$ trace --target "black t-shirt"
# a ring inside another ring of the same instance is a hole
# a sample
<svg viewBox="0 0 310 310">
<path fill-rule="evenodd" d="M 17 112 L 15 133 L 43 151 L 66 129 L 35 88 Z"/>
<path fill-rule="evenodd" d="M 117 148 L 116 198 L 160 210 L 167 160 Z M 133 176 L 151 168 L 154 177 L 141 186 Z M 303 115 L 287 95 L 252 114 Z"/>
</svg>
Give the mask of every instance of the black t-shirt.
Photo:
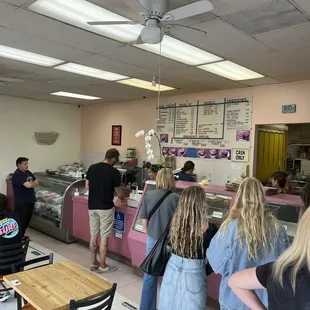
<svg viewBox="0 0 310 310">
<path fill-rule="evenodd" d="M 31 204 L 35 202 L 36 200 L 34 188 L 26 188 L 23 184 L 26 182 L 31 182 L 35 180 L 36 179 L 33 174 L 29 171 L 23 172 L 18 169 L 17 168 L 12 177 L 12 184 L 14 195 L 14 204 L 15 206 L 19 206 L 27 204 Z"/>
<path fill-rule="evenodd" d="M 5 213 L 0 213 L 0 247 L 3 246 L 13 245 L 14 244 L 21 243 L 22 239 L 22 231 L 20 223 L 20 219 L 18 214 L 14 212 L 3 212 Z M 0 269 L 0 275 L 4 275 L 9 274 L 12 272 L 10 268 L 8 269 Z M 14 262 L 14 260 L 12 260 L 12 265 Z M 1 257 L 4 258 L 6 257 Z"/>
<path fill-rule="evenodd" d="M 183 173 L 183 172 L 179 174 L 179 180 L 181 181 L 196 182 L 192 175 L 191 175 L 187 173 Z"/>
<path fill-rule="evenodd" d="M 256 275 L 259 282 L 267 289 L 268 295 L 268 310 L 310 310 L 310 274 L 307 268 L 303 268 L 297 273 L 296 284 L 296 291 L 294 296 L 293 291 L 289 278 L 289 275 L 291 268 L 289 268 L 284 272 L 283 281 L 283 289 L 280 284 L 274 281 L 272 277 L 272 270 L 273 262 L 265 265 L 257 267 L 256 271 Z"/>
<path fill-rule="evenodd" d="M 114 205 L 113 201 L 115 188 L 121 186 L 121 176 L 118 170 L 109 164 L 101 162 L 89 167 L 86 178 L 89 182 L 89 195 L 88 202 L 90 210 L 104 210 L 113 209 Z"/>
</svg>

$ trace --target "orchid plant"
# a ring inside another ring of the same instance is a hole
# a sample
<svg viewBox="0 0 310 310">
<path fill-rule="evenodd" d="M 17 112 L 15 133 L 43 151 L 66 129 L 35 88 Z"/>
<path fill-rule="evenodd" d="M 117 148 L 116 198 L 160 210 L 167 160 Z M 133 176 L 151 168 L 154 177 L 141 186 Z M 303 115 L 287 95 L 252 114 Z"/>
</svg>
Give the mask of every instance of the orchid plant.
<svg viewBox="0 0 310 310">
<path fill-rule="evenodd" d="M 151 140 L 154 135 L 157 139 L 159 144 L 160 157 L 162 161 L 162 150 L 160 140 L 154 129 L 150 129 L 147 133 L 143 132 L 145 131 L 143 130 L 138 131 L 135 135 L 135 137 L 141 137 L 145 135 L 145 144 L 146 152 L 148 160 L 150 160 L 154 159 L 154 153 L 152 148 L 151 141 Z"/>
</svg>

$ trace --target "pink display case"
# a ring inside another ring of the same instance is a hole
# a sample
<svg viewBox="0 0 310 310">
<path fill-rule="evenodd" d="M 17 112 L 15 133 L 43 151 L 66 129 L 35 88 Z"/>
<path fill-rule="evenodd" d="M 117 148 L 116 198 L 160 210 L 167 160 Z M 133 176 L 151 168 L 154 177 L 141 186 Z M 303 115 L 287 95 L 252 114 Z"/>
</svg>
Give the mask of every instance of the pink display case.
<svg viewBox="0 0 310 310">
<path fill-rule="evenodd" d="M 129 248 L 128 237 L 129 232 L 136 214 L 137 208 L 130 207 L 123 203 L 118 200 L 117 199 L 115 211 L 124 214 L 124 231 L 123 233 L 113 230 L 111 238 L 109 239 L 108 250 L 120 258 L 124 258 L 131 261 L 131 256 Z M 90 237 L 89 219 L 88 210 L 88 196 L 78 196 L 73 198 L 73 236 L 78 239 L 89 243 Z"/>
<path fill-rule="evenodd" d="M 301 215 L 301 208 L 303 205 L 300 197 L 292 195 L 278 194 L 280 195 L 268 196 L 266 198 L 269 208 L 282 224 L 286 227 L 287 231 L 292 239 L 295 235 L 299 219 Z M 235 200 L 236 193 L 232 192 L 226 190 L 225 186 L 212 185 L 204 186 L 203 187 L 208 200 L 209 210 L 209 220 L 219 226 L 227 216 Z M 134 266 L 136 271 L 146 256 L 145 252 L 147 235 L 142 230 L 142 222 L 139 218 L 140 209 L 143 198 L 146 192 L 155 188 L 155 182 L 151 181 L 147 181 L 137 212 L 128 236 L 129 246 L 133 268 Z M 213 274 L 208 277 L 208 296 L 214 299 L 218 299 L 219 287 L 221 276 Z M 194 183 L 179 181 L 176 184 L 176 191 L 180 193 L 186 188 L 195 185 L 201 186 L 197 183 Z"/>
</svg>

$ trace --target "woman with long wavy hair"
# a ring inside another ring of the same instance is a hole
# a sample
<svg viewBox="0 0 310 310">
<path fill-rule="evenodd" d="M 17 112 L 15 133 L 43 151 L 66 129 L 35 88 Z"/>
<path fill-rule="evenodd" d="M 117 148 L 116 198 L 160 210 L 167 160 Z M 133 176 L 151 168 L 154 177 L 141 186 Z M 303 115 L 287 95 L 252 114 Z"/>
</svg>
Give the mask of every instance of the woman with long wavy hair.
<svg viewBox="0 0 310 310">
<path fill-rule="evenodd" d="M 194 186 L 184 190 L 181 196 L 175 213 L 171 222 L 170 235 L 170 239 L 172 254 L 168 262 L 162 282 L 159 300 L 159 310 L 205 310 L 207 299 L 207 272 L 205 257 L 205 252 L 208 247 L 213 236 L 216 234 L 217 228 L 211 225 L 208 229 L 208 212 L 206 196 L 204 190 L 200 187 Z"/>
<path fill-rule="evenodd" d="M 310 308 L 310 238 L 310 209 L 307 209 L 298 226 L 295 238 L 291 247 L 282 254 L 275 263 L 271 263 L 237 273 L 230 277 L 229 284 L 239 299 L 243 301 L 249 308 L 257 310 L 266 310 L 266 308 L 257 297 L 254 290 L 266 289 L 268 294 L 268 310 L 305 310 Z"/>
<path fill-rule="evenodd" d="M 233 206 L 228 217 L 222 225 L 217 235 L 212 241 L 209 249 L 207 255 L 209 262 L 215 273 L 222 275 L 219 300 L 222 310 L 246 310 L 249 308 L 243 304 L 228 286 L 228 278 L 236 272 L 249 268 L 256 267 L 274 261 L 286 250 L 289 245 L 289 240 L 285 229 L 268 210 L 263 187 L 261 183 L 255 178 L 247 178 L 241 183 Z M 267 306 L 268 302 L 266 292 L 260 290 L 257 295 L 263 304 Z"/>
</svg>

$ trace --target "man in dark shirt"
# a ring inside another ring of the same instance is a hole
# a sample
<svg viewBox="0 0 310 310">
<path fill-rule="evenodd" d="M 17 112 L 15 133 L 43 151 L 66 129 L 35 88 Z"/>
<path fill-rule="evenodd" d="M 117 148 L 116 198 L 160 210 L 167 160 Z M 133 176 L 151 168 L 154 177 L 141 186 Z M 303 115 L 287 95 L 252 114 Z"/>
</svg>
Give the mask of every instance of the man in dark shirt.
<svg viewBox="0 0 310 310">
<path fill-rule="evenodd" d="M 92 261 L 91 270 L 94 271 L 98 269 L 98 273 L 103 273 L 115 271 L 118 268 L 106 265 L 106 257 L 107 253 L 108 239 L 111 235 L 114 219 L 114 191 L 120 199 L 123 199 L 123 194 L 121 188 L 121 176 L 118 170 L 113 167 L 119 160 L 119 151 L 115 149 L 109 149 L 106 153 L 104 161 L 93 165 L 89 167 L 86 178 L 86 189 L 89 189 L 89 194 L 88 203 L 89 207 L 90 229 L 91 238 L 90 243 L 90 249 L 92 257 Z M 99 244 L 100 264 L 97 259 L 98 244 Z"/>
<path fill-rule="evenodd" d="M 22 242 L 22 231 L 20 225 L 20 220 L 18 214 L 14 212 L 10 212 L 8 209 L 8 201 L 6 196 L 0 193 L 0 252 L 1 250 L 1 246 L 6 246 L 16 244 Z M 12 297 L 9 291 L 8 291 L 0 294 L 0 302 L 3 302 Z M 11 269 L 0 269 L 0 275 L 6 275 L 12 273 Z"/>
<path fill-rule="evenodd" d="M 38 182 L 34 175 L 28 170 L 28 159 L 24 157 L 19 157 L 16 161 L 17 168 L 13 175 L 12 180 L 12 184 L 14 195 L 14 202 L 15 212 L 19 214 L 21 222 L 23 239 L 26 239 L 25 232 L 31 220 L 32 214 L 33 214 L 34 206 L 36 200 L 34 188 L 38 185 Z"/>
</svg>

